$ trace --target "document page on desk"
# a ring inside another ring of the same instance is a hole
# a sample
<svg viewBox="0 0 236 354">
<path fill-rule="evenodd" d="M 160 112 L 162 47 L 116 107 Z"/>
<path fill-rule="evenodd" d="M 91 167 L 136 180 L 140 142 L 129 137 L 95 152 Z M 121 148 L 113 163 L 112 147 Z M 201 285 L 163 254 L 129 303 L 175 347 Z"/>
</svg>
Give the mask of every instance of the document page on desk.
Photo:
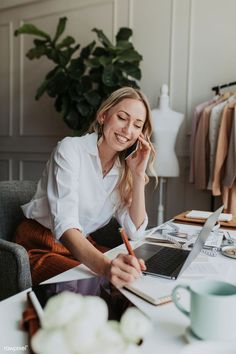
<svg viewBox="0 0 236 354">
<path fill-rule="evenodd" d="M 146 275 L 144 275 L 144 276 L 125 286 L 125 288 L 139 296 L 145 300 L 153 304 L 154 305 L 160 305 L 171 301 L 172 300 L 171 295 L 171 293 L 173 286 L 162 282 L 152 276 Z"/>
<path fill-rule="evenodd" d="M 185 270 L 181 276 L 182 277 L 201 277 L 208 276 L 206 277 L 217 276 L 221 276 L 226 275 L 227 271 L 226 267 L 220 262 L 215 262 L 210 261 L 208 256 L 204 255 L 199 255 L 193 263 Z"/>
</svg>

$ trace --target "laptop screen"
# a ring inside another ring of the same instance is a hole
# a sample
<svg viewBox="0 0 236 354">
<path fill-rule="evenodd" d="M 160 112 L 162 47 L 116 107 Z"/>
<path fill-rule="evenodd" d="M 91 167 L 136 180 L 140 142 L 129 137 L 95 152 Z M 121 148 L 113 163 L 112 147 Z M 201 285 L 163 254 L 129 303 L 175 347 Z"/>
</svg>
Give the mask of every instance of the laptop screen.
<svg viewBox="0 0 236 354">
<path fill-rule="evenodd" d="M 224 207 L 225 206 L 221 206 L 221 207 L 214 212 L 214 213 L 209 216 L 201 230 L 196 241 L 195 242 L 193 247 L 182 267 L 180 274 L 189 266 L 202 250 L 208 237 L 210 234 L 215 224 L 218 220 L 221 213 Z"/>
</svg>

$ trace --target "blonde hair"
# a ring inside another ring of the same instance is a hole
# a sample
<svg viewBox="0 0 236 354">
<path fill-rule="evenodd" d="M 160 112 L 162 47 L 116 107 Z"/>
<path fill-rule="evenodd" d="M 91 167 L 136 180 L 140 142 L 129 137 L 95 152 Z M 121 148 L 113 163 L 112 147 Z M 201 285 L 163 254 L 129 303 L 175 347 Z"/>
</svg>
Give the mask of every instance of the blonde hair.
<svg viewBox="0 0 236 354">
<path fill-rule="evenodd" d="M 139 90 L 135 89 L 131 87 L 123 87 L 113 92 L 101 105 L 96 113 L 96 117 L 94 121 L 89 128 L 89 132 L 96 132 L 99 134 L 101 127 L 99 120 L 101 116 L 124 99 L 135 99 L 140 101 L 144 104 L 146 111 L 146 117 L 145 122 L 143 126 L 142 132 L 145 138 L 149 144 L 151 149 L 150 158 L 148 164 L 148 168 L 155 177 L 155 173 L 153 169 L 153 162 L 155 158 L 155 150 L 150 140 L 153 131 L 151 117 L 151 112 L 149 104 L 147 99 L 145 95 Z M 117 187 L 121 203 L 121 207 L 124 205 L 130 206 L 132 199 L 132 191 L 133 181 L 131 173 L 125 159 L 125 152 L 121 151 L 119 154 L 119 159 L 122 167 L 121 172 L 120 178 Z M 145 184 L 148 184 L 149 179 L 146 173 L 145 176 Z"/>
</svg>

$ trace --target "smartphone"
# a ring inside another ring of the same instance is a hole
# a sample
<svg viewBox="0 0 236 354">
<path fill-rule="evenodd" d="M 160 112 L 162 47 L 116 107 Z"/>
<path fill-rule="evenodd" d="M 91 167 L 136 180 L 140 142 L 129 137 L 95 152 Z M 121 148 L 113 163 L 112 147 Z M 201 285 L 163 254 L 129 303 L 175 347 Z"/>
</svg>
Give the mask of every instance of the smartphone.
<svg viewBox="0 0 236 354">
<path fill-rule="evenodd" d="M 126 149 L 125 154 L 125 159 L 129 158 L 131 156 L 138 150 L 139 146 L 139 142 L 138 139 L 135 143 L 128 148 Z"/>
</svg>

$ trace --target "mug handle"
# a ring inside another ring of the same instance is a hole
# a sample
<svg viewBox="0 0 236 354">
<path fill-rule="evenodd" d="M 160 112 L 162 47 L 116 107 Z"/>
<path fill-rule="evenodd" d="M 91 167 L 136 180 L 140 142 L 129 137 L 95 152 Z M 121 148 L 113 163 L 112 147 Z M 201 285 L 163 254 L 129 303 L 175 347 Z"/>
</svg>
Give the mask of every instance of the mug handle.
<svg viewBox="0 0 236 354">
<path fill-rule="evenodd" d="M 185 290 L 190 291 L 190 286 L 186 284 L 179 284 L 173 289 L 172 294 L 172 299 L 175 305 L 182 313 L 188 317 L 190 317 L 190 311 L 188 311 L 180 304 L 179 299 L 180 298 L 177 291 L 181 288 L 183 289 L 187 289 Z"/>
</svg>

